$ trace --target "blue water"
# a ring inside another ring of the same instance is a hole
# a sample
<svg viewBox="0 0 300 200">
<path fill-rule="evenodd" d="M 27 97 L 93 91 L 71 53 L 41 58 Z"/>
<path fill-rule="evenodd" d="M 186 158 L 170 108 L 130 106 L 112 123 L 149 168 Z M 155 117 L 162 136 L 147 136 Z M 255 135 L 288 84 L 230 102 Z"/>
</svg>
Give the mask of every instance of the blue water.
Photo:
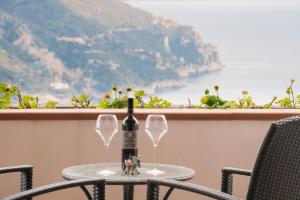
<svg viewBox="0 0 300 200">
<path fill-rule="evenodd" d="M 195 26 L 200 32 L 203 40 L 217 46 L 220 52 L 222 60 L 226 67 L 224 70 L 202 75 L 196 78 L 189 80 L 187 86 L 183 88 L 160 92 L 159 96 L 166 98 L 177 104 L 187 103 L 188 96 L 194 105 L 199 102 L 199 98 L 204 92 L 205 88 L 212 88 L 216 84 L 220 85 L 220 92 L 221 96 L 227 99 L 238 99 L 242 90 L 247 89 L 256 101 L 260 104 L 270 101 L 274 95 L 280 97 L 285 96 L 285 91 L 292 77 L 296 80 L 295 90 L 300 94 L 300 3 L 292 5 L 278 4 L 273 5 L 271 1 L 262 5 L 258 4 L 249 6 L 232 4 L 228 5 L 221 5 L 213 1 L 141 1 L 127 1 L 132 5 L 148 11 L 156 15 L 175 20 L 180 23 Z"/>
</svg>

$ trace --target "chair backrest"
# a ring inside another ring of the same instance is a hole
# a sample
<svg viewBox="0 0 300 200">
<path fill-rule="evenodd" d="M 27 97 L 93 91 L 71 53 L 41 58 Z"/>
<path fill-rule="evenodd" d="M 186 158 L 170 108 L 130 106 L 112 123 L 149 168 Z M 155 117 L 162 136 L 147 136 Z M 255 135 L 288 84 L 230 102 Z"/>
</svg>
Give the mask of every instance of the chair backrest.
<svg viewBox="0 0 300 200">
<path fill-rule="evenodd" d="M 297 117 L 293 117 L 275 122 L 271 126 L 266 136 L 262 145 L 256 161 L 251 179 L 247 196 L 247 200 L 300 200 L 300 116 Z"/>
<path fill-rule="evenodd" d="M 17 165 L 19 166 L 14 166 L 4 167 L 0 168 L 0 174 L 14 173 L 18 172 L 21 173 L 20 187 L 21 191 L 25 191 L 31 189 L 32 189 L 33 170 L 33 166 L 29 165 Z"/>
</svg>

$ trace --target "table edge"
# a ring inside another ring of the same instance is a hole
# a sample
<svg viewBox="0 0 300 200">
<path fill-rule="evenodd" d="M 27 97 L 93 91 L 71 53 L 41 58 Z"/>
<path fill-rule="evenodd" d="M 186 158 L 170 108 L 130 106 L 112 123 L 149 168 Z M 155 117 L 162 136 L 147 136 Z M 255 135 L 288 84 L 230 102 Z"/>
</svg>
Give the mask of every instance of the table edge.
<svg viewBox="0 0 300 200">
<path fill-rule="evenodd" d="M 191 171 L 192 172 L 191 175 L 184 176 L 175 178 L 163 178 L 156 177 L 144 179 L 140 179 L 135 181 L 129 180 L 119 180 L 121 179 L 114 180 L 114 178 L 107 178 L 103 177 L 103 179 L 105 179 L 107 185 L 125 185 L 129 184 L 136 185 L 142 185 L 146 184 L 149 179 L 167 179 L 171 180 L 184 181 L 190 180 L 195 177 L 194 176 L 196 173 L 197 172 L 193 169 L 183 166 L 179 165 L 167 164 L 162 163 L 158 163 L 158 165 L 168 166 L 172 166 L 177 167 L 184 168 Z M 83 166 L 90 165 L 101 164 L 105 164 L 103 163 L 91 163 L 89 164 L 76 165 L 68 167 L 67 167 L 62 170 L 62 177 L 67 180 L 76 180 L 81 179 L 75 176 L 69 175 L 66 174 L 65 171 L 66 170 L 70 168 Z M 120 163 L 107 163 L 110 164 L 115 164 L 120 165 Z M 142 164 L 152 165 L 152 163 L 144 163 Z"/>
</svg>

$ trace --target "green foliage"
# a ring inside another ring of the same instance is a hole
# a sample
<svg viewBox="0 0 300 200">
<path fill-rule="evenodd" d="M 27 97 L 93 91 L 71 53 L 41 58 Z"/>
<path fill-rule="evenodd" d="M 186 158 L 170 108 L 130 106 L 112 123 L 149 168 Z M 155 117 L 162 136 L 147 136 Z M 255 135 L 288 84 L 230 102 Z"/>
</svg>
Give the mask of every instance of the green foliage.
<svg viewBox="0 0 300 200">
<path fill-rule="evenodd" d="M 19 99 L 20 102 L 18 106 L 19 109 L 37 109 L 38 107 L 38 103 L 39 99 L 38 97 L 34 97 L 32 96 L 26 95 L 23 97 L 22 98 L 20 94 L 19 95 L 20 98 Z"/>
<path fill-rule="evenodd" d="M 127 106 L 127 98 L 125 98 L 107 99 L 104 98 L 103 100 L 102 98 L 97 106 L 97 108 L 108 109 L 112 108 L 116 109 L 121 108 L 126 108 Z"/>
<path fill-rule="evenodd" d="M 215 85 L 214 88 L 215 91 L 217 96 L 219 96 L 219 92 L 218 94 L 219 90 L 219 86 L 217 85 Z"/>
<path fill-rule="evenodd" d="M 208 89 L 205 90 L 205 95 L 209 95 L 209 93 L 210 93 Z"/>
<path fill-rule="evenodd" d="M 89 108 L 90 106 L 91 101 L 92 99 L 88 96 L 84 94 L 81 94 L 79 97 L 73 96 L 71 102 L 72 100 L 72 104 L 74 108 Z"/>
<path fill-rule="evenodd" d="M 224 100 L 223 99 L 219 97 L 219 87 L 220 86 L 216 85 L 214 87 L 215 94 L 214 95 L 210 95 L 210 93 L 208 89 L 205 90 L 205 96 L 201 97 L 200 102 L 200 108 L 204 106 L 206 108 L 211 109 L 218 108 L 222 109 L 229 108 L 230 106 L 228 103 L 228 101 Z"/>
<path fill-rule="evenodd" d="M 248 109 L 252 108 L 256 108 L 256 103 L 255 103 L 247 90 L 243 90 L 242 92 L 242 96 L 238 101 L 233 103 L 232 105 L 231 103 L 231 108 Z"/>
<path fill-rule="evenodd" d="M 123 97 L 119 96 L 121 97 L 114 99 L 111 103 L 110 108 L 126 108 L 127 106 L 127 97 Z"/>
<path fill-rule="evenodd" d="M 129 92 L 133 91 L 132 90 L 132 88 L 131 87 L 127 87 L 126 90 L 126 94 L 125 95 L 127 96 Z"/>
<path fill-rule="evenodd" d="M 110 103 L 108 99 L 101 99 L 98 105 L 96 106 L 99 108 L 107 109 L 110 108 Z"/>
<path fill-rule="evenodd" d="M 143 96 L 145 96 L 145 92 L 142 90 L 136 90 L 135 93 L 135 101 L 136 99 L 135 103 L 136 103 L 135 107 L 142 108 L 144 108 L 144 105 Z"/>
<path fill-rule="evenodd" d="M 134 102 L 134 106 L 138 108 L 168 108 L 172 107 L 171 102 L 156 96 L 151 96 L 149 101 L 145 102 L 143 99 L 146 93 L 142 90 L 134 90 L 130 87 L 128 87 L 124 90 L 119 89 L 117 85 L 113 85 L 111 93 L 106 93 L 97 106 L 99 108 L 123 108 L 127 107 L 127 102 L 129 93 L 134 92 L 135 101 Z M 237 109 L 244 109 L 257 108 L 256 103 L 255 103 L 247 90 L 242 90 L 242 96 L 237 100 L 230 101 L 222 99 L 219 94 L 220 89 L 218 85 L 214 85 L 214 94 L 210 94 L 208 89 L 205 90 L 205 95 L 200 98 L 200 104 L 195 106 L 191 105 L 189 98 L 189 108 L 193 108 L 224 109 L 228 108 Z M 18 108 L 21 109 L 35 109 L 39 107 L 39 99 L 40 98 L 28 95 L 22 96 L 18 86 L 11 86 L 5 83 L 0 82 L 0 109 L 8 108 L 12 101 L 12 96 L 17 96 L 19 101 Z M 275 95 L 270 102 L 260 108 L 267 109 L 271 109 L 274 104 L 278 104 L 281 108 L 287 108 L 291 109 L 300 108 L 300 94 L 296 95 L 293 88 L 295 80 L 291 79 L 290 85 L 286 88 L 286 98 L 278 99 Z M 79 97 L 73 96 L 72 101 L 73 107 L 78 108 L 91 108 L 91 98 L 85 94 L 81 94 Z M 51 109 L 55 109 L 58 102 L 54 101 L 47 101 L 43 108 Z M 179 105 L 181 109 L 185 107 L 181 105 Z"/>
<path fill-rule="evenodd" d="M 145 104 L 145 108 L 168 108 L 172 107 L 172 106 L 171 102 L 168 101 L 164 99 L 160 98 L 156 96 L 152 97 L 150 97 L 150 100 L 146 103 Z"/>
<path fill-rule="evenodd" d="M 273 104 L 277 99 L 277 98 L 275 95 L 270 103 L 264 105 L 263 108 L 266 109 L 271 109 Z"/>
<path fill-rule="evenodd" d="M 133 89 L 131 87 L 127 87 L 124 92 L 121 88 L 120 90 L 117 85 L 113 85 L 111 93 L 106 93 L 102 99 L 100 101 L 97 107 L 100 108 L 106 109 L 111 108 L 126 108 L 127 106 L 128 95 L 132 92 L 133 92 Z M 139 108 L 143 108 L 144 106 L 143 95 L 144 97 L 145 93 L 143 90 L 138 90 L 134 91 L 135 100 L 134 102 L 134 106 Z"/>
<path fill-rule="evenodd" d="M 297 106 L 298 96 L 295 98 L 293 86 L 295 82 L 295 80 L 293 79 L 291 79 L 290 84 L 287 88 L 286 91 L 287 97 L 285 97 L 281 99 L 280 99 L 276 102 L 275 102 L 277 105 L 278 103 L 281 108 L 295 109 Z"/>
<path fill-rule="evenodd" d="M 11 103 L 12 103 L 11 98 L 17 94 L 18 88 L 17 86 L 13 86 L 13 87 L 5 83 L 2 83 L 0 80 L 0 109 L 4 109 L 8 108 Z"/>
<path fill-rule="evenodd" d="M 221 99 L 218 97 L 214 95 L 207 95 L 203 96 L 200 100 L 201 106 L 200 106 L 201 108 L 203 104 L 206 108 L 212 109 L 213 108 L 218 108 L 219 106 L 224 104 L 222 99 Z"/>
<path fill-rule="evenodd" d="M 57 104 L 59 103 L 56 101 L 47 101 L 45 105 L 43 106 L 47 109 L 55 109 Z"/>
<path fill-rule="evenodd" d="M 284 98 L 283 98 L 277 101 L 276 104 L 280 104 L 278 105 L 282 108 L 293 108 L 291 107 L 292 105 L 292 100 L 290 98 L 286 97 Z"/>
<path fill-rule="evenodd" d="M 26 95 L 23 97 L 19 89 L 17 89 L 17 95 L 19 102 L 18 109 L 37 109 L 38 107 L 39 98 L 37 96 L 35 97 L 28 95 Z"/>
<path fill-rule="evenodd" d="M 125 92 L 119 89 L 117 85 L 113 85 L 112 90 L 112 96 L 110 93 L 106 93 L 103 98 L 104 99 L 101 99 L 97 107 L 100 108 L 106 109 L 111 108 L 123 108 L 127 107 L 127 101 L 129 92 L 133 91 L 132 90 L 132 88 L 128 87 L 126 88 Z"/>
</svg>

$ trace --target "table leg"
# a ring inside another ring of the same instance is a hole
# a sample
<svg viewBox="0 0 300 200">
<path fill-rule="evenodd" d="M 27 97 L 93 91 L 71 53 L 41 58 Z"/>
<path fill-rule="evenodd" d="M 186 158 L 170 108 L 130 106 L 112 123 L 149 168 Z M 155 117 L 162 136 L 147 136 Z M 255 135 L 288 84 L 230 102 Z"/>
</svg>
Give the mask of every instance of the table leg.
<svg viewBox="0 0 300 200">
<path fill-rule="evenodd" d="M 84 186 L 80 186 L 80 187 L 85 194 L 88 200 L 93 200 L 93 199 L 87 188 Z"/>
<path fill-rule="evenodd" d="M 169 189 L 166 193 L 163 199 L 164 200 L 168 200 L 169 197 L 172 192 L 173 192 L 174 188 L 169 188 Z"/>
<path fill-rule="evenodd" d="M 134 185 L 130 184 L 126 185 L 124 185 L 123 188 L 123 200 L 133 200 L 134 194 Z"/>
</svg>

